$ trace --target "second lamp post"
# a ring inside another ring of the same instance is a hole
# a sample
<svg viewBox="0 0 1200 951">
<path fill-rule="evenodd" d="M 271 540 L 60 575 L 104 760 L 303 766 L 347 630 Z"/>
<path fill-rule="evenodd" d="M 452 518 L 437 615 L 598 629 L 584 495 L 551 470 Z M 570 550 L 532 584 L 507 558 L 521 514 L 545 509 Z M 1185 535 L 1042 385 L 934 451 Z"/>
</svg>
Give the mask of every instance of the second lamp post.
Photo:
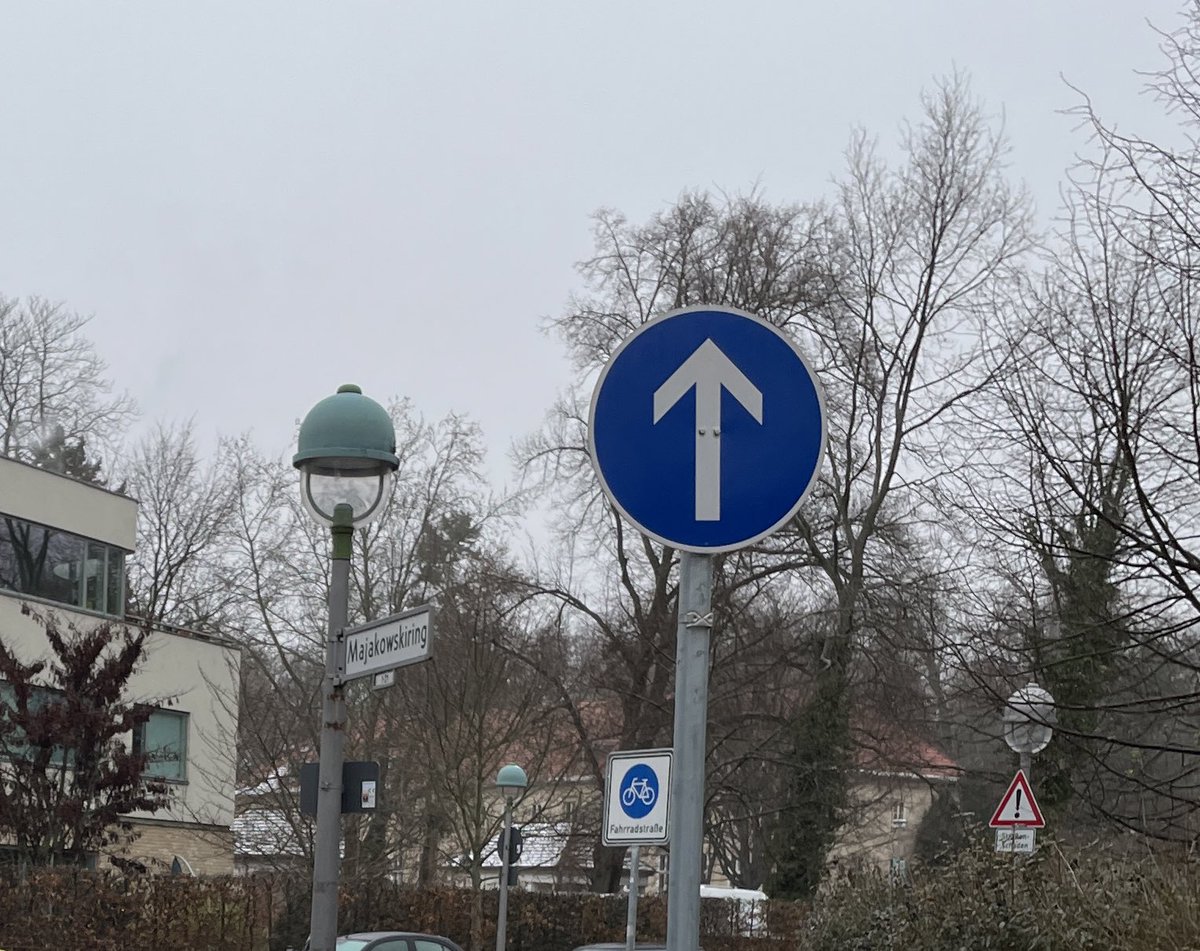
<svg viewBox="0 0 1200 951">
<path fill-rule="evenodd" d="M 526 773 L 519 765 L 509 764 L 499 770 L 496 783 L 504 797 L 505 805 L 503 832 L 501 844 L 501 869 L 499 885 L 499 906 L 497 922 L 496 951 L 505 951 L 506 938 L 508 883 L 512 834 L 512 808 L 514 800 L 522 794 L 528 785 Z"/>
<path fill-rule="evenodd" d="M 1025 773 L 1027 781 L 1031 781 L 1031 771 L 1032 755 L 1044 749 L 1050 742 L 1056 722 L 1055 703 L 1052 695 L 1033 681 L 1017 690 L 1008 698 L 1002 717 L 1005 740 L 1010 749 L 1019 755 L 1019 768 Z"/>
</svg>

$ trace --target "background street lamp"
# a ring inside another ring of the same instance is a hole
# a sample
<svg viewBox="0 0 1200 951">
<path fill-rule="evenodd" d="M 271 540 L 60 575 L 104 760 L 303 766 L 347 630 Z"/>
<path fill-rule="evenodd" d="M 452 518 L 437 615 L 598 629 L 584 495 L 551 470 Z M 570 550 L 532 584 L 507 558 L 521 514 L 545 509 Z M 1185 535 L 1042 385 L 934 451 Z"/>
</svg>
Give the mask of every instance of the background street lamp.
<svg viewBox="0 0 1200 951">
<path fill-rule="evenodd" d="M 1005 741 L 1012 750 L 1019 754 L 1021 768 L 1030 779 L 1032 754 L 1039 752 L 1049 744 L 1053 734 L 1053 727 L 1056 723 L 1055 704 L 1052 695 L 1033 681 L 1015 692 L 1008 698 L 1002 717 Z"/>
<path fill-rule="evenodd" d="M 497 923 L 496 951 L 504 951 L 506 939 L 507 901 L 508 881 L 510 861 L 510 846 L 512 835 L 512 806 L 515 798 L 519 797 L 527 787 L 528 783 L 525 771 L 519 765 L 507 764 L 499 770 L 496 782 L 505 800 L 504 829 L 501 845 L 502 865 L 499 886 L 499 907 Z"/>
<path fill-rule="evenodd" d="M 339 643 L 347 623 L 349 570 L 354 527 L 368 523 L 382 509 L 388 475 L 398 467 L 393 422 L 385 409 L 362 394 L 360 388 L 349 383 L 313 407 L 302 422 L 293 464 L 301 473 L 301 493 L 306 510 L 321 524 L 331 527 L 332 558 L 324 677 L 323 681 L 310 937 L 310 951 L 334 951 L 337 931 L 337 899 L 340 870 L 341 806 L 346 716 L 343 688 L 337 673 Z"/>
</svg>

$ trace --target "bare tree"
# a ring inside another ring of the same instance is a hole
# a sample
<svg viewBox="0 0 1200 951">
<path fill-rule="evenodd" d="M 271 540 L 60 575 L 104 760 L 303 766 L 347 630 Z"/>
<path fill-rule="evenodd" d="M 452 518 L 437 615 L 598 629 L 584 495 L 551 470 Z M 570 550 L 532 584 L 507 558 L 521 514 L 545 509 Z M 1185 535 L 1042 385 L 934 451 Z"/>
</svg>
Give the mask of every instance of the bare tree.
<svg viewBox="0 0 1200 951">
<path fill-rule="evenodd" d="M 615 212 L 599 212 L 595 225 L 596 255 L 580 266 L 590 292 L 573 300 L 567 314 L 553 323 L 582 373 L 583 385 L 558 403 L 545 430 L 521 448 L 527 472 L 551 492 L 563 549 L 539 561 L 529 596 L 546 602 L 555 648 L 526 660 L 545 672 L 547 655 L 553 658 L 557 671 L 557 693 L 577 731 L 585 762 L 599 792 L 602 785 L 606 750 L 664 745 L 670 742 L 672 677 L 675 654 L 676 551 L 642 539 L 601 499 L 586 450 L 586 385 L 627 334 L 670 308 L 696 303 L 726 303 L 751 309 L 783 325 L 821 290 L 813 260 L 819 216 L 804 208 L 771 206 L 756 196 L 724 200 L 693 193 L 642 225 L 633 225 Z M 593 889 L 612 892 L 619 884 L 623 852 L 597 845 L 593 862 Z M 756 580 L 787 570 L 778 560 Z M 602 705 L 610 715 L 593 715 Z"/>
<path fill-rule="evenodd" d="M 21 300 L 0 296 L 0 454 L 31 462 L 37 449 L 55 438 L 71 446 L 87 445 L 110 450 L 133 414 L 133 403 L 127 395 L 113 393 L 112 383 L 105 377 L 105 365 L 83 332 L 90 318 L 68 311 L 63 305 L 35 297 Z"/>
<path fill-rule="evenodd" d="M 459 416 L 427 423 L 405 402 L 391 405 L 401 463 L 380 518 L 355 533 L 351 570 L 350 624 L 375 619 L 425 602 L 434 601 L 442 618 L 435 636 L 433 669 L 402 670 L 395 690 L 381 694 L 360 683 L 348 689 L 348 757 L 379 761 L 382 773 L 381 806 L 374 814 L 348 821 L 345 859 L 347 876 L 404 875 L 424 847 L 426 873 L 433 878 L 447 853 L 462 859 L 463 814 L 440 801 L 468 760 L 464 749 L 438 752 L 467 721 L 476 725 L 474 757 L 483 771 L 514 742 L 511 730 L 497 727 L 504 717 L 496 692 L 511 676 L 489 659 L 488 638 L 504 592 L 488 586 L 482 552 L 501 559 L 510 500 L 491 496 L 483 480 L 481 439 L 477 427 Z M 318 700 L 329 580 L 329 531 L 315 524 L 300 505 L 298 478 L 285 462 L 265 458 L 247 444 L 240 444 L 232 464 L 238 485 L 229 544 L 220 567 L 234 595 L 229 629 L 250 644 L 249 659 L 259 696 L 251 699 L 256 715 L 241 718 L 241 782 L 252 787 L 279 777 L 294 785 L 299 764 L 315 756 Z M 293 792 L 288 789 L 273 802 L 297 831 L 305 829 Z M 501 678 L 493 683 L 483 674 L 485 668 Z M 416 776 L 406 765 L 423 764 Z"/>
<path fill-rule="evenodd" d="M 128 489 L 139 501 L 137 546 L 130 562 L 130 608 L 133 613 L 155 623 L 166 622 L 181 626 L 220 630 L 233 593 L 223 574 L 220 563 L 235 507 L 238 488 L 231 457 L 235 447 L 223 442 L 214 460 L 206 464 L 199 458 L 192 422 L 171 425 L 158 424 L 133 450 L 125 479 Z"/>
<path fill-rule="evenodd" d="M 755 196 L 719 204 L 706 196 L 689 196 L 639 229 L 611 212 L 597 216 L 597 253 L 581 270 L 594 289 L 555 323 L 585 377 L 596 371 L 629 332 L 670 308 L 699 303 L 728 304 L 749 310 L 791 333 L 814 362 L 827 394 L 830 439 L 818 486 L 794 523 L 757 547 L 718 561 L 723 621 L 714 628 L 714 644 L 731 635 L 749 599 L 766 585 L 792 589 L 793 610 L 812 613 L 834 605 L 818 639 L 789 644 L 800 710 L 787 720 L 788 803 L 776 828 L 772 860 L 776 893 L 798 896 L 814 889 L 833 836 L 844 818 L 844 780 L 850 761 L 851 664 L 870 609 L 869 595 L 890 549 L 916 542 L 932 511 L 927 504 L 940 477 L 955 464 L 942 453 L 943 427 L 951 416 L 994 382 L 996 338 L 988 332 L 994 301 L 1006 294 L 1031 243 L 1026 197 L 1004 180 L 1004 143 L 974 102 L 963 78 L 945 80 L 923 100 L 924 117 L 904 133 L 902 162 L 888 168 L 864 133 L 851 142 L 848 172 L 830 206 L 772 207 Z M 577 616 L 577 628 L 606 642 L 629 665 L 598 688 L 618 692 L 629 705 L 624 742 L 666 739 L 669 719 L 666 691 L 674 652 L 674 552 L 635 537 L 601 501 L 585 453 L 583 393 L 562 401 L 545 433 L 526 447 L 526 461 L 559 486 L 564 529 L 604 556 L 591 567 L 612 579 L 587 592 L 585 571 L 543 577 L 539 590 Z"/>
<path fill-rule="evenodd" d="M 1049 802 L 1089 834 L 1096 821 L 1166 838 L 1192 840 L 1197 832 L 1200 703 L 1196 581 L 1200 558 L 1195 542 L 1200 465 L 1200 366 L 1196 354 L 1196 219 L 1200 188 L 1193 129 L 1200 118 L 1200 10 L 1193 7 L 1188 24 L 1162 39 L 1168 65 L 1150 80 L 1150 89 L 1181 121 L 1184 145 L 1177 149 L 1115 131 L 1085 102 L 1079 111 L 1096 143 L 1091 157 L 1075 168 L 1065 195 L 1065 219 L 1049 256 L 1045 277 L 1029 287 L 1009 341 L 1020 371 L 1005 381 L 1003 404 L 978 429 L 991 435 L 997 469 L 980 467 L 972 511 L 993 534 L 992 548 L 1011 579 L 1007 625 L 1018 634 L 1005 661 L 1015 677 L 1036 676 L 1059 700 L 1058 738 L 1043 757 L 1042 784 Z M 1002 696 L 1006 683 L 989 685 Z"/>
</svg>

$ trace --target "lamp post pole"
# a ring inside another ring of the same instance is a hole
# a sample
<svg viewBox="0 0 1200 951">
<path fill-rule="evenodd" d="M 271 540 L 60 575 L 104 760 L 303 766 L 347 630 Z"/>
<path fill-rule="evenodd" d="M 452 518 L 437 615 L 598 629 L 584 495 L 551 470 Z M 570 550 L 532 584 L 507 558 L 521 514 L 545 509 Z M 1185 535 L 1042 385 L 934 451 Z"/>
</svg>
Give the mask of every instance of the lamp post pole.
<svg viewBox="0 0 1200 951">
<path fill-rule="evenodd" d="M 347 384 L 312 408 L 301 424 L 293 464 L 301 473 L 301 495 L 305 508 L 318 524 L 330 527 L 332 555 L 324 674 L 322 684 L 317 801 L 309 943 L 309 951 L 334 951 L 337 933 L 338 889 L 340 871 L 341 813 L 345 736 L 347 714 L 340 672 L 343 633 L 347 624 L 349 573 L 354 528 L 378 516 L 386 495 L 386 479 L 398 466 L 393 422 L 384 407 L 364 396 L 359 386 Z"/>
<path fill-rule="evenodd" d="M 505 951 L 507 918 L 508 882 L 510 867 L 510 856 L 512 849 L 512 812 L 514 799 L 528 787 L 528 779 L 523 769 L 515 764 L 508 764 L 501 768 L 497 776 L 496 784 L 500 790 L 505 802 L 505 808 L 501 841 L 501 868 L 499 886 L 499 901 L 496 936 L 496 951 Z"/>
<path fill-rule="evenodd" d="M 322 699 L 316 826 L 314 841 L 314 866 L 310 921 L 311 948 L 315 951 L 332 951 L 336 941 L 340 869 L 341 809 L 346 713 L 343 687 L 337 676 L 339 645 L 347 621 L 349 573 L 353 531 L 350 506 L 344 503 L 336 506 L 331 530 L 332 544 L 331 582 L 328 600 L 328 625 Z"/>
<path fill-rule="evenodd" d="M 506 794 L 502 846 L 502 865 L 499 886 L 499 905 L 497 921 L 496 951 L 505 951 L 506 941 L 508 882 L 510 859 L 510 848 L 512 824 L 512 797 Z"/>
</svg>

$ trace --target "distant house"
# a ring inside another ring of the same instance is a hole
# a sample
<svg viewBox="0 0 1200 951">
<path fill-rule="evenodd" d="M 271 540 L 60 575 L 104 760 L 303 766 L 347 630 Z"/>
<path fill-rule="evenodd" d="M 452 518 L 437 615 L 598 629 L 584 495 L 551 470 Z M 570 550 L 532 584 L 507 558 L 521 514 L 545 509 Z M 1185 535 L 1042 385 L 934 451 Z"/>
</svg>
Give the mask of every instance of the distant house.
<svg viewBox="0 0 1200 951">
<path fill-rule="evenodd" d="M 850 820 L 830 852 L 829 863 L 840 868 L 873 868 L 880 871 L 903 874 L 914 856 L 918 828 L 931 807 L 939 791 L 946 791 L 957 782 L 961 771 L 957 763 L 932 745 L 892 729 L 876 729 L 869 731 L 859 730 L 851 792 Z"/>
<path fill-rule="evenodd" d="M 934 746 L 894 726 L 868 728 L 859 723 L 854 732 L 854 765 L 849 776 L 850 809 L 828 858 L 834 869 L 871 867 L 884 872 L 904 870 L 914 857 L 917 830 L 939 791 L 949 791 L 961 773 L 957 764 Z M 522 886 L 533 890 L 566 891 L 587 889 L 592 878 L 593 852 L 600 837 L 599 817 L 603 789 L 587 766 L 589 758 L 569 729 L 542 764 L 542 770 L 515 811 L 518 826 L 523 815 L 536 817 L 526 827 L 526 844 L 519 877 Z M 593 752 L 602 764 L 617 747 L 617 707 L 600 701 L 588 701 L 580 710 L 596 741 Z M 641 850 L 639 891 L 650 894 L 664 890 L 669 868 L 669 848 L 645 847 Z M 710 843 L 704 844 L 707 883 L 724 890 L 731 885 L 711 859 Z M 494 844 L 485 852 L 484 865 L 490 882 L 498 881 L 500 863 Z M 621 889 L 628 888 L 628 854 Z M 467 882 L 448 869 L 451 880 Z M 513 750 L 512 761 L 519 762 L 520 750 Z M 502 809 L 497 797 L 496 814 Z"/>
<path fill-rule="evenodd" d="M 305 831 L 296 827 L 294 815 L 280 809 L 250 808 L 236 815 L 232 824 L 235 847 L 235 871 L 240 874 L 287 869 L 302 871 L 312 863 L 309 853 L 304 846 Z"/>
<path fill-rule="evenodd" d="M 303 871 L 311 865 L 312 820 L 300 813 L 298 783 L 286 767 L 279 767 L 261 782 L 237 791 L 237 810 L 231 826 L 234 839 L 235 871 L 240 874 L 249 874 L 260 871 Z"/>
<path fill-rule="evenodd" d="M 148 722 L 128 742 L 148 752 L 150 775 L 166 781 L 172 794 L 169 808 L 130 816 L 137 837 L 130 846 L 95 857 L 101 864 L 122 858 L 154 869 L 228 874 L 233 868 L 234 737 L 241 651 L 237 644 L 219 637 L 161 625 L 152 628 L 143 665 L 130 682 L 131 699 L 155 705 Z M 31 661 L 45 655 L 49 649 L 42 628 L 21 613 L 22 602 L 32 603 L 79 627 L 106 621 L 136 623 L 125 615 L 125 559 L 135 549 L 137 502 L 123 495 L 0 456 L 0 635 L 22 658 Z"/>
</svg>

